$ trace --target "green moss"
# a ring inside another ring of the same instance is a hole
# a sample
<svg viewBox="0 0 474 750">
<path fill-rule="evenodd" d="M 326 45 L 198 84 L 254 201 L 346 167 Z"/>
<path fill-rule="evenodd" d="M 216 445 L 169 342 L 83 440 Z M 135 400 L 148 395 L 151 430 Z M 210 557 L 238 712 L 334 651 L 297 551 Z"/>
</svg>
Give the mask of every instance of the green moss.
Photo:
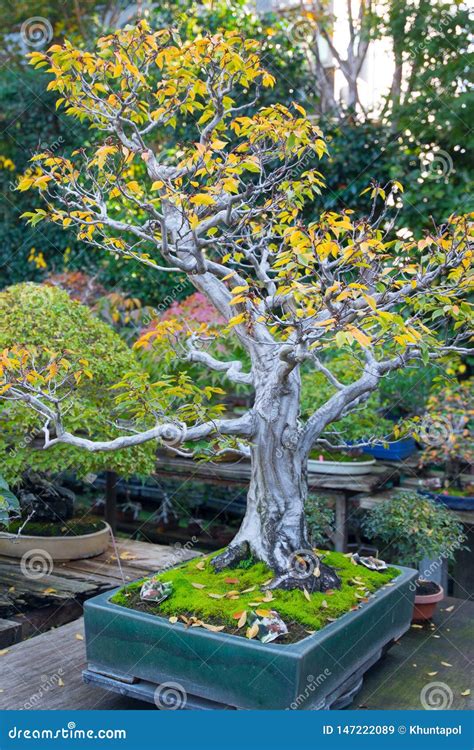
<svg viewBox="0 0 474 750">
<path fill-rule="evenodd" d="M 373 457 L 363 453 L 355 454 L 348 452 L 339 451 L 335 452 L 322 450 L 316 448 L 309 453 L 309 458 L 313 460 L 318 460 L 322 454 L 324 460 L 343 463 L 364 463 L 373 461 Z"/>
<path fill-rule="evenodd" d="M 102 530 L 105 526 L 104 521 L 84 517 L 80 519 L 71 519 L 67 521 L 59 523 L 29 521 L 22 529 L 22 535 L 36 536 L 40 537 L 65 536 L 74 536 L 93 533 Z M 11 522 L 5 530 L 11 533 L 17 533 L 24 523 L 23 519 Z"/>
<path fill-rule="evenodd" d="M 290 629 L 295 626 L 300 632 L 297 640 L 306 635 L 301 633 L 301 626 L 310 630 L 319 630 L 331 621 L 360 605 L 371 594 L 398 575 L 398 571 L 392 567 L 381 573 L 355 565 L 341 553 L 329 552 L 323 554 L 325 563 L 335 568 L 342 582 L 341 589 L 330 592 L 311 594 L 309 601 L 302 590 L 285 591 L 278 589 L 273 591 L 273 601 L 262 602 L 265 593 L 261 588 L 272 576 L 268 567 L 262 563 L 256 563 L 249 568 L 240 567 L 216 573 L 209 562 L 216 553 L 205 558 L 196 559 L 160 575 L 159 580 L 173 582 L 173 594 L 160 604 L 142 602 L 138 596 L 143 581 L 134 582 L 122 589 L 112 597 L 111 601 L 122 606 L 139 609 L 163 616 L 194 615 L 206 622 L 224 625 L 227 632 L 236 632 L 236 614 L 245 610 L 270 609 L 277 611 Z M 228 598 L 231 591 L 236 592 L 237 598 Z M 212 598 L 209 594 L 225 595 L 221 598 Z M 193 583 L 205 587 L 195 589 Z M 245 636 L 245 628 L 238 633 Z M 204 564 L 204 569 L 200 570 L 197 566 Z M 244 592 L 252 587 L 252 591 Z"/>
</svg>

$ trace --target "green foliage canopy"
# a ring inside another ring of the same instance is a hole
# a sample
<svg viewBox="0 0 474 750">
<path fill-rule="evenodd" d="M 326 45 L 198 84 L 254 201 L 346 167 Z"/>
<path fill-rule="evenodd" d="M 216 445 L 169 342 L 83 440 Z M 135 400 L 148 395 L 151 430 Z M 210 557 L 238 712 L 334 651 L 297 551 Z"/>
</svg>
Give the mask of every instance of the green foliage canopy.
<svg viewBox="0 0 474 750">
<path fill-rule="evenodd" d="M 112 423 L 115 406 L 115 393 L 111 388 L 116 382 L 120 374 L 126 373 L 137 381 L 144 375 L 135 354 L 109 326 L 93 316 L 88 308 L 70 299 L 67 293 L 57 288 L 27 283 L 9 287 L 0 293 L 0 351 L 18 344 L 32 349 L 45 347 L 65 353 L 71 362 L 79 358 L 85 362 L 84 369 L 86 373 L 66 396 L 68 428 L 93 437 L 113 437 L 121 434 L 119 428 Z M 37 446 L 41 444 L 41 428 L 45 420 L 33 410 L 17 401 L 4 402 L 0 416 L 0 436 L 1 472 L 9 483 L 17 482 L 27 468 L 49 472 L 58 472 L 73 469 L 80 475 L 106 469 L 113 470 L 124 475 L 135 473 L 149 474 L 154 468 L 154 445 L 150 444 L 108 454 L 87 452 L 59 445 L 43 450 Z"/>
</svg>

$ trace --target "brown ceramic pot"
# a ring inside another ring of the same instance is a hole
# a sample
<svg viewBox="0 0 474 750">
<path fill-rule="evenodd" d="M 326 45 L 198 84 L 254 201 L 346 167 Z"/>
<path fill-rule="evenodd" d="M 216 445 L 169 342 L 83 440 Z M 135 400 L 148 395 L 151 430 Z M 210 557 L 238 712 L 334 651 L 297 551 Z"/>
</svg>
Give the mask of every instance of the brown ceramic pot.
<svg viewBox="0 0 474 750">
<path fill-rule="evenodd" d="M 416 623 L 424 622 L 430 620 L 434 614 L 438 603 L 444 598 L 444 591 L 442 587 L 437 584 L 439 590 L 435 593 L 429 594 L 415 594 L 413 616 L 412 621 Z"/>
</svg>

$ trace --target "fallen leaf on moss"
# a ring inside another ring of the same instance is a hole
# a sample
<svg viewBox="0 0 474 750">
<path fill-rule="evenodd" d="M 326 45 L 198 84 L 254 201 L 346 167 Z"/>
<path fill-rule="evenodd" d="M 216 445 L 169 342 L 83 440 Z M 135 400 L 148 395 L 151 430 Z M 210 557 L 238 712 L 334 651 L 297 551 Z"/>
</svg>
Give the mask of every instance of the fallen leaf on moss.
<svg viewBox="0 0 474 750">
<path fill-rule="evenodd" d="M 192 582 L 191 583 L 191 584 L 194 588 L 199 589 L 204 589 L 205 587 L 205 585 L 200 583 Z"/>
<path fill-rule="evenodd" d="M 177 616 L 172 616 L 170 617 L 169 618 L 169 622 L 173 624 L 174 624 L 179 621 Z"/>
<path fill-rule="evenodd" d="M 254 623 L 252 626 L 247 629 L 246 636 L 247 638 L 251 639 L 255 638 L 259 631 L 258 623 Z"/>
<path fill-rule="evenodd" d="M 257 615 L 261 617 L 267 617 L 271 615 L 271 611 L 266 609 L 257 609 L 256 612 Z"/>
<path fill-rule="evenodd" d="M 321 603 L 321 607 L 324 608 L 328 608 L 328 604 L 326 600 L 323 600 Z"/>
<path fill-rule="evenodd" d="M 311 597 L 309 593 L 306 588 L 303 588 L 303 593 L 305 597 L 308 601 L 311 601 Z"/>
<path fill-rule="evenodd" d="M 256 589 L 256 586 L 252 586 L 252 587 L 245 589 L 241 592 L 242 594 L 249 593 L 250 593 Z"/>
<path fill-rule="evenodd" d="M 232 590 L 228 592 L 226 592 L 225 597 L 230 598 L 238 597 L 239 596 L 239 592 L 236 590 Z"/>
<path fill-rule="evenodd" d="M 220 599 L 225 597 L 225 594 L 209 593 L 208 592 L 208 596 L 211 598 L 216 599 Z"/>
<path fill-rule="evenodd" d="M 239 583 L 239 579 L 235 578 L 227 578 L 223 580 L 227 584 L 237 584 Z"/>
<path fill-rule="evenodd" d="M 197 570 L 202 571 L 205 569 L 205 563 L 206 562 L 202 561 L 198 563 L 197 562 L 196 566 L 195 566 Z"/>
<path fill-rule="evenodd" d="M 249 601 L 248 606 L 253 607 L 259 607 L 261 605 L 262 601 L 257 601 L 259 602 L 250 602 Z"/>
<path fill-rule="evenodd" d="M 274 600 L 274 597 L 271 591 L 267 591 L 262 599 L 262 601 L 266 603 L 270 602 Z"/>
<path fill-rule="evenodd" d="M 243 627 L 246 624 L 247 620 L 247 611 L 245 611 L 241 613 L 241 614 L 238 621 L 237 626 L 239 628 Z"/>
<path fill-rule="evenodd" d="M 270 584 L 273 580 L 273 577 L 260 584 L 263 586 L 266 586 Z"/>
</svg>

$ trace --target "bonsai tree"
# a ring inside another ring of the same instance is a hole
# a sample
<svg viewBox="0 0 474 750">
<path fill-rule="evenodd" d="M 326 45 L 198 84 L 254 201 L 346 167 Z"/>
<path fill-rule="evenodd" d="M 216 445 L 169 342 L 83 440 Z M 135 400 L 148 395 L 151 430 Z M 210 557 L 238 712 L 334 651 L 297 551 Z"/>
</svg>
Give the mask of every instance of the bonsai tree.
<svg viewBox="0 0 474 750">
<path fill-rule="evenodd" d="M 116 381 L 117 370 L 132 372 L 138 380 L 143 372 L 135 354 L 108 325 L 96 319 L 87 307 L 71 299 L 65 291 L 45 285 L 26 283 L 10 287 L 0 292 L 0 334 L 1 368 L 3 373 L 21 372 L 24 379 L 24 392 L 30 394 L 28 399 L 14 397 L 0 403 L 0 436 L 1 472 L 11 485 L 24 484 L 30 495 L 36 486 L 40 495 L 48 493 L 51 505 L 55 502 L 40 474 L 52 475 L 72 469 L 79 475 L 107 469 L 123 474 L 140 473 L 146 474 L 154 469 L 154 453 L 152 445 L 138 446 L 131 451 L 122 451 L 112 454 L 89 453 L 58 444 L 50 451 L 42 451 L 44 419 L 35 402 L 35 391 L 44 388 L 52 399 L 54 386 L 56 408 L 60 409 L 71 429 L 77 430 L 85 437 L 113 437 L 120 434 L 120 426 L 114 422 L 114 392 L 109 389 Z M 60 493 L 60 502 L 66 505 L 66 498 Z M 78 362 L 74 352 L 80 352 Z"/>
<path fill-rule="evenodd" d="M 377 505 L 369 511 L 363 522 L 364 531 L 372 539 L 376 538 L 385 545 L 382 555 L 388 550 L 392 561 L 402 565 L 417 567 L 424 558 L 433 559 L 440 557 L 449 561 L 454 559 L 454 553 L 464 547 L 465 536 L 462 523 L 457 520 L 455 515 L 443 505 L 433 500 L 420 496 L 417 492 L 401 491 Z"/>
<path fill-rule="evenodd" d="M 474 399 L 472 387 L 472 380 L 458 381 L 454 380 L 446 386 L 431 393 L 428 400 L 426 413 L 421 420 L 414 424 L 414 429 L 418 437 L 425 447 L 421 456 L 421 465 L 442 464 L 444 468 L 444 487 L 458 491 L 463 490 L 461 479 L 463 467 L 474 464 L 474 443 L 472 431 L 472 426 L 474 415 Z"/>
<path fill-rule="evenodd" d="M 19 190 L 38 189 L 44 203 L 25 215 L 32 224 L 48 220 L 76 230 L 79 239 L 145 265 L 151 273 L 163 272 L 187 277 L 196 290 L 204 294 L 226 321 L 225 336 L 235 335 L 251 359 L 248 372 L 239 360 L 223 361 L 209 353 L 207 328 L 191 333 L 182 349 L 173 348 L 190 362 L 200 363 L 254 389 L 254 406 L 239 418 L 209 416 L 188 384 L 167 380 L 150 385 L 125 373 L 117 386 L 120 403 L 131 406 L 131 394 L 141 399 L 127 434 L 97 440 L 67 425 L 61 403 L 41 381 L 30 385 L 17 366 L 4 369 L 3 398 L 34 407 L 44 420 L 44 446 L 48 449 L 63 445 L 96 453 L 120 450 L 150 441 L 172 441 L 175 447 L 205 438 L 233 440 L 251 454 L 252 474 L 243 524 L 229 547 L 212 561 L 216 569 L 234 565 L 250 555 L 268 564 L 275 574 L 270 586 L 322 590 L 339 585 L 337 574 L 322 564 L 309 581 L 293 574 L 293 562 L 302 549 L 311 552 L 304 515 L 307 455 L 329 426 L 360 405 L 375 391 L 386 374 L 419 358 L 427 361 L 450 350 L 464 351 L 472 308 L 466 300 L 471 256 L 468 218 L 455 217 L 417 244 L 391 237 L 386 213 L 359 220 L 351 212 L 322 214 L 318 221 L 306 223 L 303 208 L 318 195 L 324 180 L 313 165 L 327 151 L 323 136 L 299 105 L 272 104 L 248 113 L 235 99 L 245 91 L 252 108 L 261 87 L 271 87 L 275 80 L 260 64 L 258 44 L 229 31 L 182 42 L 174 29 L 152 32 L 146 22 L 99 39 L 96 52 L 84 52 L 69 43 L 30 55 L 34 66 L 47 66 L 53 77 L 48 87 L 59 92 L 58 104 L 71 116 L 90 123 L 99 136 L 95 149 L 89 153 L 82 148 L 69 159 L 43 152 L 34 156 L 34 169 L 19 182 Z M 300 366 L 310 360 L 336 389 L 304 422 L 300 418 Z M 193 123 L 194 137 L 182 146 L 172 163 L 154 144 L 157 132 L 171 132 L 183 118 Z M 348 384 L 340 381 L 321 357 L 326 350 L 340 350 L 361 363 L 361 374 Z M 183 328 L 180 321 L 165 321 L 146 335 L 146 341 L 172 337 Z M 401 194 L 400 184 L 370 187 L 373 203 Z M 129 165 L 137 160 L 146 165 L 147 178 L 129 180 Z M 177 398 L 188 399 L 188 408 L 177 409 Z M 454 323 L 448 338 L 445 318 Z"/>
</svg>

